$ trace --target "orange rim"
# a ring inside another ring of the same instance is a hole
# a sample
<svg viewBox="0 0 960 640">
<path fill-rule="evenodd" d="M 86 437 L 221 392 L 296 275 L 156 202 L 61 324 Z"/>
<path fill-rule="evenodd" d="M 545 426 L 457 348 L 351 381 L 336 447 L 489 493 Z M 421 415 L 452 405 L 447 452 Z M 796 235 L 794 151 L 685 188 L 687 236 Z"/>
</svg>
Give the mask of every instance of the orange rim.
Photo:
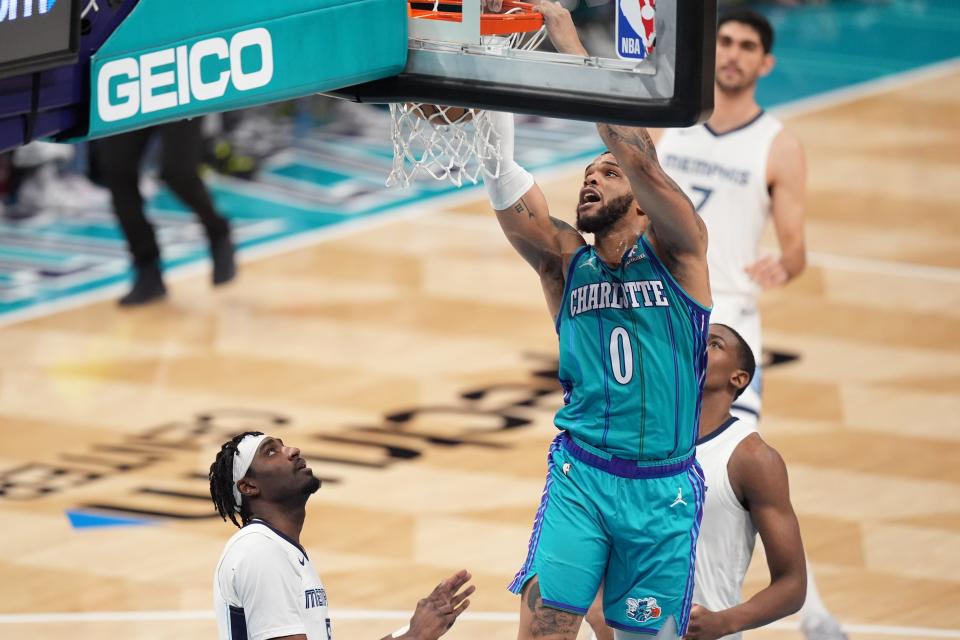
<svg viewBox="0 0 960 640">
<path fill-rule="evenodd" d="M 521 11 L 508 14 L 496 13 L 481 13 L 481 35 L 485 36 L 494 35 L 507 35 L 511 34 L 538 31 L 543 25 L 543 16 L 533 11 L 533 5 L 519 0 L 503 0 L 502 11 L 517 9 Z M 462 11 L 428 10 L 414 9 L 412 0 L 408 6 L 408 15 L 412 18 L 457 22 L 461 21 Z M 448 6 L 462 7 L 463 0 L 440 0 L 442 5 Z M 417 4 L 433 4 L 429 0 L 417 1 Z"/>
</svg>

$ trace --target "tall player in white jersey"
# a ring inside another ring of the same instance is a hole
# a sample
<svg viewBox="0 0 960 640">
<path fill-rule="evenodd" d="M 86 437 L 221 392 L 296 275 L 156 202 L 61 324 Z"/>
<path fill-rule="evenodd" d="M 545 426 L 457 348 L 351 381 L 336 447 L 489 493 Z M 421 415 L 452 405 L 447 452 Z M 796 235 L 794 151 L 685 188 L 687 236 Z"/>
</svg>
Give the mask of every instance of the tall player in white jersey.
<svg viewBox="0 0 960 640">
<path fill-rule="evenodd" d="M 224 443 L 209 471 L 211 497 L 220 516 L 241 528 L 227 543 L 216 567 L 213 583 L 214 605 L 220 640 L 332 640 L 332 631 L 326 591 L 299 538 L 304 523 L 307 498 L 319 489 L 321 483 L 300 455 L 300 450 L 259 432 L 246 432 Z M 437 586 L 429 596 L 420 601 L 407 627 L 383 639 L 436 640 L 448 630 L 467 606 L 473 586 L 457 593 L 471 577 L 466 571 L 460 571 Z"/>
<path fill-rule="evenodd" d="M 771 71 L 775 61 L 771 52 L 773 32 L 767 19 L 752 10 L 739 9 L 720 16 L 716 53 L 715 110 L 706 124 L 689 128 L 657 131 L 654 137 L 661 163 L 691 199 L 709 229 L 708 261 L 714 304 L 711 320 L 732 326 L 747 340 L 760 363 L 762 344 L 757 299 L 761 290 L 782 286 L 800 274 L 806 266 L 804 219 L 806 169 L 802 144 L 777 119 L 763 110 L 755 100 L 756 81 Z M 756 421 L 760 412 L 760 375 L 733 407 L 741 421 Z M 773 222 L 780 247 L 780 258 L 758 255 L 761 235 L 769 219 Z"/>
<path fill-rule="evenodd" d="M 710 320 L 731 326 L 747 340 L 758 362 L 762 361 L 761 323 L 756 300 L 763 290 L 781 286 L 798 276 L 806 266 L 804 227 L 806 172 L 803 144 L 757 103 L 755 95 L 758 79 L 772 71 L 775 61 L 771 52 L 775 33 L 765 17 L 750 9 L 736 9 L 722 15 L 718 21 L 716 56 L 715 110 L 706 124 L 689 128 L 659 131 L 653 134 L 662 166 L 690 197 L 707 227 L 710 240 L 707 254 L 714 305 Z M 800 613 L 802 628 L 808 640 L 840 640 L 846 637 L 821 600 L 810 570 L 806 601 Z M 758 368 L 754 381 L 733 406 L 733 413 L 743 423 L 757 424 L 761 408 L 762 368 Z M 759 243 L 768 220 L 772 220 L 780 250 L 780 257 L 760 256 Z M 712 533 L 704 527 L 701 534 L 709 537 Z"/>
</svg>

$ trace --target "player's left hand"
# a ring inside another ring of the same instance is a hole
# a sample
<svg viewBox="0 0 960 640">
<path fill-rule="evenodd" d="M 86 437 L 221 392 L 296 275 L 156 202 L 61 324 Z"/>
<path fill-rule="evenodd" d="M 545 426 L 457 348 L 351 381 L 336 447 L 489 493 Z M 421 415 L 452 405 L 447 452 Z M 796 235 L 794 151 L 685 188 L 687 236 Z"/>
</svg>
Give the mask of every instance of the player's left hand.
<svg viewBox="0 0 960 640">
<path fill-rule="evenodd" d="M 725 628 L 725 621 L 721 613 L 711 611 L 699 605 L 694 604 L 691 611 L 687 632 L 683 639 L 688 640 L 715 640 L 729 634 L 731 632 Z"/>
<path fill-rule="evenodd" d="M 781 262 L 777 259 L 771 256 L 764 256 L 761 259 L 745 268 L 746 273 L 750 278 L 764 289 L 770 289 L 784 285 L 789 279 L 789 274 Z"/>
</svg>

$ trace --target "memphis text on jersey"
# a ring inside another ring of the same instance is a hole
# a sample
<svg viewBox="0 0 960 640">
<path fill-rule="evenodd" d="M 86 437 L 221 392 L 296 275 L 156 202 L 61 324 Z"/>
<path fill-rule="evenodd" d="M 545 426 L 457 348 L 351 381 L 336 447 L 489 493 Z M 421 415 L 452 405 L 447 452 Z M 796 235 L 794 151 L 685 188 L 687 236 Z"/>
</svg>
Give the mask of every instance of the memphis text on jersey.
<svg viewBox="0 0 960 640">
<path fill-rule="evenodd" d="M 305 609 L 309 609 L 315 607 L 322 607 L 327 606 L 328 603 L 326 594 L 323 588 L 314 589 L 304 591 L 305 601 Z"/>
<path fill-rule="evenodd" d="M 581 286 L 574 289 L 570 292 L 570 315 L 574 316 L 587 311 L 602 309 L 631 309 L 647 307 L 668 307 L 669 303 L 663 292 L 664 286 L 661 280 L 642 280 L 640 281 L 618 282 L 613 283 L 607 282 L 594 283 Z"/>
<path fill-rule="evenodd" d="M 673 170 L 699 176 L 712 178 L 716 176 L 720 179 L 742 186 L 747 186 L 752 172 L 734 167 L 730 167 L 696 158 L 680 156 L 668 153 L 663 156 L 661 163 L 665 170 Z"/>
</svg>

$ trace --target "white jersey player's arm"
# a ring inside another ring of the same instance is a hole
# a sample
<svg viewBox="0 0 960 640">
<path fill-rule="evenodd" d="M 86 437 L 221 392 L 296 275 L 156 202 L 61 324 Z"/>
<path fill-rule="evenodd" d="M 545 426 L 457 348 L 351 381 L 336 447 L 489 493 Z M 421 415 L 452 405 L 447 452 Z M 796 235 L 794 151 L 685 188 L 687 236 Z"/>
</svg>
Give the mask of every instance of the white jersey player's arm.
<svg viewBox="0 0 960 640">
<path fill-rule="evenodd" d="M 778 452 L 763 441 L 759 434 L 752 434 L 742 441 L 735 450 L 728 463 L 729 478 L 736 497 L 748 511 L 764 545 L 770 576 L 770 584 L 747 601 L 729 609 L 714 613 L 696 604 L 692 611 L 686 640 L 703 640 L 716 638 L 765 625 L 798 611 L 804 602 L 806 591 L 806 572 L 804 552 L 797 518 L 790 500 L 786 466 Z M 711 535 L 707 530 L 702 535 Z"/>
<path fill-rule="evenodd" d="M 568 223 L 550 216 L 547 201 L 541 189 L 530 174 L 516 163 L 513 156 L 514 132 L 514 115 L 509 113 L 490 112 L 491 126 L 500 139 L 501 155 L 498 166 L 486 167 L 483 173 L 485 186 L 499 223 L 509 242 L 524 259 L 539 275 L 551 315 L 555 317 L 560 307 L 567 264 L 575 252 L 586 243 L 583 237 Z"/>
<path fill-rule="evenodd" d="M 750 277 L 765 289 L 782 285 L 796 277 L 806 268 L 806 253 L 804 224 L 806 197 L 806 164 L 803 146 L 798 138 L 786 130 L 781 130 L 772 142 L 767 165 L 767 182 L 770 186 L 772 218 L 780 249 L 780 258 L 765 257 L 746 268 Z"/>
</svg>

